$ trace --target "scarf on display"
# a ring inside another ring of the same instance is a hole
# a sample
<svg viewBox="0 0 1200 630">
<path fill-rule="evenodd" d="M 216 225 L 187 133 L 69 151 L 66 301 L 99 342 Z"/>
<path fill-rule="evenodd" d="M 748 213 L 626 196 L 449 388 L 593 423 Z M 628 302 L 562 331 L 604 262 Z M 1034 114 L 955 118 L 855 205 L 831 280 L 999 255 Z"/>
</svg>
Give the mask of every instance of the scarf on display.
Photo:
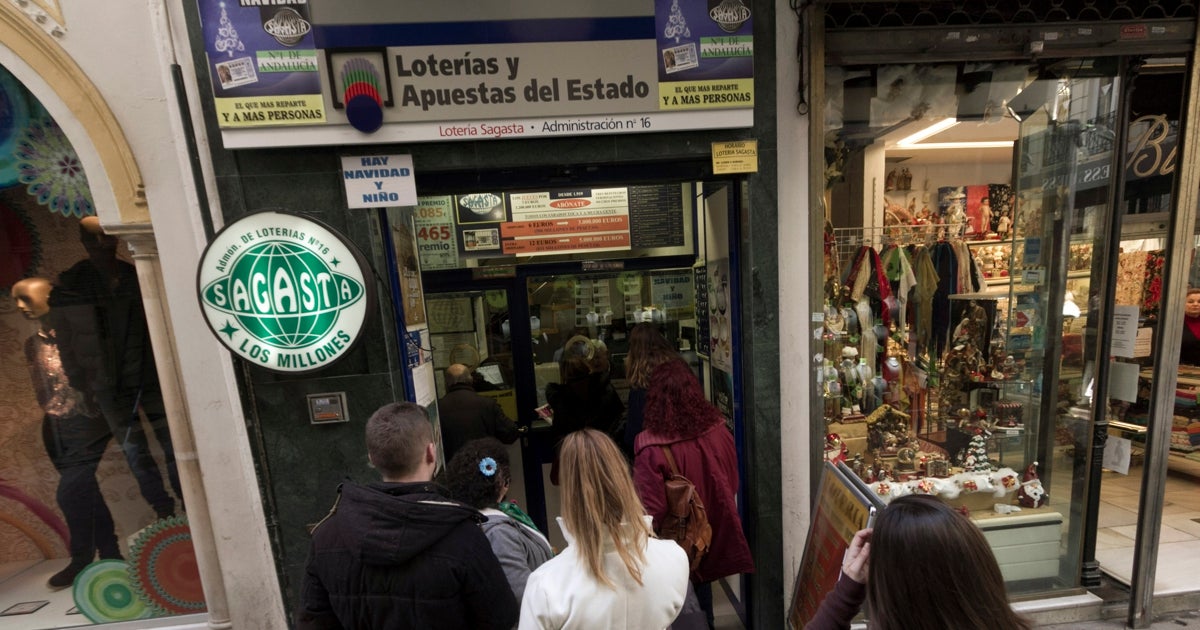
<svg viewBox="0 0 1200 630">
<path fill-rule="evenodd" d="M 897 323 L 898 328 L 902 330 L 907 329 L 907 305 L 910 293 L 917 283 L 917 279 L 909 259 L 908 253 L 904 248 L 893 246 L 883 252 L 882 257 L 888 279 L 895 290 L 894 296 L 898 304 Z"/>
<path fill-rule="evenodd" d="M 915 275 L 914 297 L 916 302 L 914 310 L 915 318 L 915 334 L 917 349 L 916 354 L 920 354 L 928 345 L 931 336 L 933 299 L 938 287 L 939 281 L 937 270 L 932 261 L 928 248 L 918 247 L 914 253 L 912 258 Z"/>
<path fill-rule="evenodd" d="M 875 305 L 879 305 L 880 320 L 885 328 L 890 327 L 891 319 L 888 309 L 882 307 L 891 294 L 891 288 L 886 276 L 884 267 L 877 251 L 868 246 L 862 246 L 856 254 L 854 262 L 848 274 L 846 285 L 850 292 L 850 299 L 857 302 L 865 296 L 871 299 L 872 311 L 876 310 Z"/>
<path fill-rule="evenodd" d="M 855 309 L 858 315 L 861 331 L 859 352 L 861 357 L 872 365 L 876 363 L 879 343 L 874 328 L 873 314 L 869 300 L 865 297 L 857 302 Z"/>
<path fill-rule="evenodd" d="M 953 245 L 944 241 L 940 241 L 932 247 L 930 254 L 938 279 L 937 289 L 933 297 L 930 345 L 933 347 L 935 356 L 941 356 L 948 344 L 951 325 L 951 314 L 950 295 L 958 293 L 958 259 Z"/>
</svg>

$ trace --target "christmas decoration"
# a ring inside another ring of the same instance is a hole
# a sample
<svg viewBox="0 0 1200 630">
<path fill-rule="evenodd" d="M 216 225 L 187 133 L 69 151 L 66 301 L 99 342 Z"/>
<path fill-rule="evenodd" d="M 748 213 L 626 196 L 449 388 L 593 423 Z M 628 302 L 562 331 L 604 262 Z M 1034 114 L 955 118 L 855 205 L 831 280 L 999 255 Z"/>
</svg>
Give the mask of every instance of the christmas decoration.
<svg viewBox="0 0 1200 630">
<path fill-rule="evenodd" d="M 986 443 L 986 435 L 982 432 L 977 432 L 971 439 L 968 445 L 964 450 L 962 464 L 965 470 L 969 472 L 990 472 L 994 469 L 988 458 Z"/>
<path fill-rule="evenodd" d="M 206 608 L 190 532 L 185 516 L 176 516 L 160 520 L 140 532 L 131 547 L 129 570 L 134 590 L 157 614 L 180 614 L 201 612 Z"/>
<path fill-rule="evenodd" d="M 1017 493 L 1018 502 L 1020 506 L 1030 508 L 1040 507 L 1048 504 L 1048 495 L 1037 474 L 1037 470 L 1038 462 L 1035 461 L 1027 467 L 1022 477 L 1022 482 L 1020 488 Z"/>
<path fill-rule="evenodd" d="M 225 6 L 225 2 L 219 3 L 221 11 L 219 20 L 218 37 L 214 42 L 214 47 L 217 52 L 226 52 L 230 58 L 235 52 L 241 52 L 245 50 L 244 45 L 239 36 L 236 29 L 229 18 Z"/>
<path fill-rule="evenodd" d="M 153 610 L 138 596 L 131 583 L 128 568 L 125 562 L 120 560 L 101 560 L 87 566 L 75 579 L 72 592 L 75 604 L 81 614 L 94 623 L 125 621 L 148 618 L 152 616 Z"/>
<path fill-rule="evenodd" d="M 63 216 L 81 218 L 95 214 L 89 186 L 81 163 L 69 140 L 55 122 L 49 118 L 31 121 L 22 135 L 15 150 L 18 160 L 19 182 L 28 184 L 27 191 L 38 203 Z"/>
<path fill-rule="evenodd" d="M 668 23 L 664 30 L 663 36 L 667 39 L 674 39 L 676 43 L 680 43 L 680 38 L 690 38 L 691 34 L 679 5 L 679 0 L 672 0 L 668 19 Z"/>
<path fill-rule="evenodd" d="M 999 499 L 1004 497 L 1015 489 L 1020 489 L 1014 484 L 1005 485 L 1005 478 L 1017 479 L 1017 474 L 1013 469 L 1005 467 L 993 472 L 962 472 L 945 478 L 927 477 L 898 481 L 877 476 L 868 484 L 872 491 L 886 502 L 896 498 L 910 494 L 920 494 L 935 495 L 947 500 L 954 500 L 965 494 L 988 494 Z"/>
</svg>

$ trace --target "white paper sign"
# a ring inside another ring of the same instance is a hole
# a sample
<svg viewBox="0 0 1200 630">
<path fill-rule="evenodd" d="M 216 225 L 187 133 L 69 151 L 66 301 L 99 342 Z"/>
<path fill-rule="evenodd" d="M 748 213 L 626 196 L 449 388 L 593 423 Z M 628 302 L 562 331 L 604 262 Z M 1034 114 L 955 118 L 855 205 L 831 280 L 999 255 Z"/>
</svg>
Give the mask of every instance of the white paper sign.
<svg viewBox="0 0 1200 630">
<path fill-rule="evenodd" d="M 1142 327 L 1137 329 L 1137 334 L 1135 342 L 1134 357 L 1147 357 L 1151 355 L 1152 349 L 1153 329 L 1146 327 Z"/>
<path fill-rule="evenodd" d="M 349 208 L 370 208 L 418 205 L 413 170 L 412 155 L 376 155 L 374 156 L 351 156 L 342 158 L 343 181 Z"/>
<path fill-rule="evenodd" d="M 1127 476 L 1131 459 L 1131 440 L 1110 435 L 1107 439 L 1102 459 L 1102 464 L 1103 468 L 1116 472 Z"/>
<path fill-rule="evenodd" d="M 1139 308 L 1135 306 L 1126 306 L 1118 305 L 1114 307 L 1112 336 L 1111 337 L 1111 356 L 1131 358 L 1135 356 L 1135 347 L 1138 331 L 1138 322 Z"/>
<path fill-rule="evenodd" d="M 1137 396 L 1139 371 L 1140 367 L 1138 364 L 1113 361 L 1110 361 L 1110 398 L 1130 402 L 1136 402 Z"/>
</svg>

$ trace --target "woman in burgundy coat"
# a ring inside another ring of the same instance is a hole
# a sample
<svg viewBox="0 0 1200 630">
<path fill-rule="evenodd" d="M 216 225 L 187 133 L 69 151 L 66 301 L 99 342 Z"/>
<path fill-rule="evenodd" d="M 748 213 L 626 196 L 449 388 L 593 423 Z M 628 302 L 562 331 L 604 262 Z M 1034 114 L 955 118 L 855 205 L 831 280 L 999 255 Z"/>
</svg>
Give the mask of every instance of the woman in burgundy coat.
<svg viewBox="0 0 1200 630">
<path fill-rule="evenodd" d="M 739 483 L 737 455 L 732 435 L 726 427 L 724 416 L 709 402 L 689 366 L 681 360 L 670 360 L 654 368 L 646 396 L 643 431 L 636 437 L 634 473 L 635 482 L 647 513 L 653 517 L 656 533 L 667 510 L 664 481 L 671 473 L 662 446 L 669 447 L 680 473 L 693 483 L 704 505 L 712 530 L 711 547 L 691 577 L 701 604 L 712 626 L 712 605 L 711 582 L 722 577 L 754 571 L 754 565 L 738 513 L 735 499 Z"/>
</svg>

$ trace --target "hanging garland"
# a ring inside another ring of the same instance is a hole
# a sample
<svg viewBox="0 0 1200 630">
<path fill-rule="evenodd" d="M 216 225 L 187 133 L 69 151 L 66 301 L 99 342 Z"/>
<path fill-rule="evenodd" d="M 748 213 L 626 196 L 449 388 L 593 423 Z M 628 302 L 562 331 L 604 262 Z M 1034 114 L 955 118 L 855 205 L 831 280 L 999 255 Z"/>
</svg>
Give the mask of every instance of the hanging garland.
<svg viewBox="0 0 1200 630">
<path fill-rule="evenodd" d="M 39 204 L 47 206 L 52 212 L 68 217 L 81 218 L 95 214 L 89 186 L 81 163 L 69 140 L 58 125 L 49 117 L 30 122 L 18 142 L 15 150 L 20 183 L 28 184 L 27 191 Z"/>
</svg>

